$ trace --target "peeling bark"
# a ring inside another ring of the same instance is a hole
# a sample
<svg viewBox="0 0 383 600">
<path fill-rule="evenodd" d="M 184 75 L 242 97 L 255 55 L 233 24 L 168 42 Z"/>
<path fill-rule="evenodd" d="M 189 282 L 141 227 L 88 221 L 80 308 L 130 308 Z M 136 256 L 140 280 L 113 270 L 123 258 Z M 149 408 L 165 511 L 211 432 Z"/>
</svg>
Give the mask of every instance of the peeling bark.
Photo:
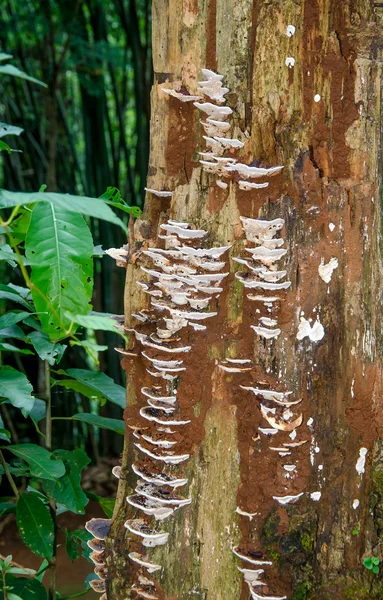
<svg viewBox="0 0 383 600">
<path fill-rule="evenodd" d="M 232 546 L 258 550 L 274 563 L 268 574 L 268 595 L 333 600 L 379 598 L 383 595 L 382 583 L 362 566 L 364 556 L 382 556 L 383 498 L 383 462 L 381 400 L 382 388 L 380 167 L 381 153 L 382 9 L 369 0 L 320 1 L 266 0 L 153 0 L 153 52 L 155 79 L 152 91 L 151 149 L 147 188 L 175 191 L 170 199 L 147 194 L 143 219 L 137 222 L 131 245 L 125 292 L 126 327 L 132 327 L 131 313 L 149 307 L 149 298 L 135 284 L 146 277 L 138 268 L 148 263 L 141 250 L 159 245 L 159 226 L 171 218 L 208 231 L 208 246 L 232 244 L 225 270 L 230 270 L 206 331 L 181 334 L 182 343 L 193 345 L 177 390 L 182 414 L 191 419 L 176 450 L 191 454 L 190 460 L 173 469 L 189 479 L 183 495 L 193 500 L 160 526 L 170 533 L 168 544 L 148 551 L 151 561 L 164 566 L 156 580 L 158 598 L 248 599 L 249 590 L 236 566 L 246 567 L 232 552 Z M 162 84 L 196 94 L 202 67 L 224 74 L 223 84 L 230 88 L 226 104 L 233 109 L 231 137 L 243 140 L 246 146 L 229 154 L 248 164 L 255 160 L 262 166 L 285 165 L 264 189 L 241 190 L 234 176 L 225 190 L 216 186 L 217 176 L 202 172 L 197 152 L 205 149 L 200 113 L 192 103 L 182 103 L 160 91 Z M 247 298 L 247 291 L 233 273 L 241 270 L 231 257 L 248 258 L 240 217 L 286 220 L 282 234 L 288 250 L 283 267 L 292 283 L 275 314 L 282 334 L 271 342 L 255 336 L 251 326 L 270 313 Z M 107 543 L 108 597 L 118 600 L 136 596 L 130 592 L 138 567 L 128 560 L 128 553 L 139 549 L 137 538 L 125 530 L 123 523 L 135 513 L 125 500 L 137 482 L 129 467 L 136 458 L 130 427 L 142 425 L 138 413 L 144 402 L 139 390 L 150 383 L 141 357 L 124 358 L 128 382 L 127 430 L 115 516 Z M 239 386 L 255 386 L 264 379 L 273 390 L 292 391 L 305 420 L 297 431 L 308 442 L 293 453 L 298 475 L 283 480 L 278 453 L 269 451 L 270 439 L 259 435 L 258 426 L 265 427 L 257 398 Z M 320 320 L 326 334 L 320 340 L 296 339 L 302 311 L 306 320 Z M 233 375 L 217 368 L 227 358 L 251 358 L 256 370 Z M 334 258 L 339 262 L 328 283 L 320 277 L 318 267 Z M 281 505 L 272 496 L 283 496 L 284 481 L 287 493 L 304 494 L 297 503 Z M 368 449 L 364 474 L 356 470 L 360 447 Z M 235 509 L 260 514 L 251 520 Z M 296 27 L 293 37 L 285 34 L 289 24 Z M 285 64 L 287 56 L 296 59 L 292 69 Z M 309 495 L 321 491 L 319 501 Z M 138 350 L 132 337 L 131 348 Z"/>
</svg>

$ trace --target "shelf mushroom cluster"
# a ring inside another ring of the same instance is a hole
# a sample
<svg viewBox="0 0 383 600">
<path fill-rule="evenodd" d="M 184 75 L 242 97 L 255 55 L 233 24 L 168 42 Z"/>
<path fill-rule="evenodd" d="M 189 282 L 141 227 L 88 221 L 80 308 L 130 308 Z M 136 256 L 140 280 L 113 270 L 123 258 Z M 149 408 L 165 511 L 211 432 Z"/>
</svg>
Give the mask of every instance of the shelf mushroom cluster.
<svg viewBox="0 0 383 600">
<path fill-rule="evenodd" d="M 188 480 L 176 472 L 177 466 L 189 458 L 189 454 L 176 449 L 182 438 L 182 428 L 191 422 L 181 414 L 177 391 L 180 375 L 187 370 L 183 360 L 193 347 L 181 339 L 180 333 L 184 329 L 184 338 L 190 339 L 190 334 L 207 329 L 206 323 L 218 313 L 207 310 L 222 291 L 221 283 L 228 273 L 222 272 L 225 266 L 222 256 L 230 247 L 203 248 L 199 246 L 207 234 L 205 230 L 192 229 L 188 223 L 171 220 L 161 226 L 162 233 L 158 237 L 165 242 L 165 249 L 155 247 L 144 250 L 143 254 L 152 264 L 140 267 L 150 280 L 137 283 L 150 298 L 150 308 L 133 314 L 138 323 L 133 331 L 139 348 L 138 353 L 143 360 L 153 385 L 141 387 L 141 395 L 146 404 L 139 410 L 143 425 L 134 429 L 135 445 L 142 458 L 132 464 L 132 469 L 138 480 L 134 493 L 127 497 L 127 503 L 139 513 L 126 521 L 125 526 L 147 548 L 165 544 L 168 540 L 169 533 L 149 523 L 152 518 L 159 523 L 168 518 L 181 508 L 191 503 L 191 498 L 184 498 L 175 493 L 176 488 L 186 485 Z M 148 580 L 140 574 L 138 582 L 133 588 L 139 598 L 156 598 L 154 581 Z M 151 573 L 162 568 L 140 552 L 130 552 L 129 557 L 140 569 Z M 119 477 L 119 467 L 115 467 L 114 474 Z M 123 354 L 128 352 L 119 350 Z"/>
<path fill-rule="evenodd" d="M 216 183 L 219 188 L 226 189 L 229 184 L 222 179 L 233 179 L 234 175 L 238 181 L 239 188 L 246 191 L 250 191 L 257 188 L 264 188 L 268 186 L 268 182 L 257 183 L 251 180 L 274 175 L 282 170 L 284 166 L 277 166 L 269 168 L 248 165 L 239 162 L 231 156 L 227 156 L 227 152 L 243 148 L 244 142 L 236 138 L 229 137 L 231 125 L 227 120 L 234 112 L 229 106 L 223 106 L 226 101 L 225 96 L 230 90 L 222 85 L 223 76 L 208 69 L 202 69 L 203 80 L 198 82 L 199 86 L 198 92 L 209 99 L 206 102 L 193 101 L 195 106 L 206 115 L 205 120 L 200 121 L 206 134 L 202 136 L 206 142 L 207 150 L 199 153 L 201 157 L 200 162 L 204 171 L 218 176 Z"/>
<path fill-rule="evenodd" d="M 111 523 L 111 519 L 93 518 L 85 524 L 87 531 L 94 537 L 86 543 L 92 551 L 90 558 L 95 565 L 94 571 L 98 578 L 89 581 L 89 584 L 94 591 L 102 594 L 99 600 L 107 600 L 106 591 L 106 585 L 107 569 L 105 559 L 105 543 L 104 541 L 108 534 Z"/>
<path fill-rule="evenodd" d="M 290 287 L 291 282 L 286 280 L 287 271 L 278 265 L 288 251 L 284 247 L 284 240 L 278 235 L 285 223 L 281 217 L 273 220 L 241 218 L 243 228 L 247 241 L 251 243 L 246 249 L 248 257 L 234 257 L 233 261 L 246 267 L 246 271 L 234 274 L 248 291 L 247 298 L 256 303 L 257 323 L 251 326 L 258 339 L 270 343 L 281 335 L 276 316 L 283 292 Z M 307 443 L 307 440 L 296 441 L 297 431 L 303 421 L 303 416 L 299 411 L 300 400 L 291 399 L 292 392 L 284 392 L 271 389 L 264 381 L 247 386 L 239 386 L 244 390 L 252 392 L 259 403 L 260 411 L 265 424 L 259 427 L 259 434 L 270 440 L 269 451 L 278 453 L 282 460 L 281 465 L 286 494 L 282 496 L 273 496 L 274 500 L 283 505 L 297 501 L 304 493 L 296 494 L 289 493 L 289 481 L 293 482 L 297 475 L 297 467 L 291 457 L 295 448 Z M 272 562 L 264 559 L 263 554 L 234 548 L 233 553 L 245 563 L 250 563 L 254 568 L 240 568 L 253 600 L 284 600 L 286 596 L 279 597 L 262 594 L 258 591 L 267 585 L 261 579 L 265 567 L 272 566 Z M 248 371 L 252 368 L 250 359 L 228 359 L 218 366 L 223 370 L 232 373 Z M 245 510 L 237 509 L 238 514 L 253 518 L 256 514 L 249 515 Z M 288 433 L 288 441 L 278 441 Z"/>
</svg>

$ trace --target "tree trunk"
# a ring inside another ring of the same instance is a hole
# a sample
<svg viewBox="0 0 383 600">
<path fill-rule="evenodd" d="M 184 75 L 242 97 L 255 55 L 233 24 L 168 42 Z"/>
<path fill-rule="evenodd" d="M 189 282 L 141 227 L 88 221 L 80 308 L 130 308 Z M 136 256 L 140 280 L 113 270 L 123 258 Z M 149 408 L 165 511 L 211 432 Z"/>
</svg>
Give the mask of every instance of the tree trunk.
<svg viewBox="0 0 383 600">
<path fill-rule="evenodd" d="M 167 470 L 189 479 L 181 494 L 193 501 L 153 528 L 170 532 L 168 544 L 144 551 L 137 536 L 124 529 L 124 520 L 143 516 L 124 501 L 138 481 L 129 467 L 142 456 L 134 445 L 133 428 L 153 425 L 139 417 L 139 409 L 146 404 L 140 387 L 157 385 L 147 372 L 141 346 L 132 336 L 130 348 L 138 355 L 123 359 L 128 378 L 127 430 L 115 516 L 107 543 L 108 597 L 118 600 L 136 596 L 131 590 L 138 580 L 138 566 L 128 559 L 128 552 L 139 551 L 163 569 L 154 574 L 158 598 L 225 600 L 249 598 L 249 588 L 238 568 L 260 568 L 235 556 L 231 548 L 273 564 L 261 566 L 267 587 L 251 588 L 262 596 L 323 600 L 382 598 L 382 580 L 362 565 L 365 557 L 382 557 L 383 495 L 383 447 L 381 441 L 381 304 L 380 209 L 382 34 L 383 7 L 368 0 L 319 1 L 315 0 L 153 0 L 153 54 L 155 78 L 152 94 L 151 143 L 148 188 L 175 190 L 171 199 L 148 194 L 143 219 L 136 222 L 126 279 L 125 302 L 127 326 L 148 334 L 150 327 L 138 323 L 130 314 L 149 307 L 151 297 L 139 291 L 135 281 L 150 279 L 139 267 L 155 268 L 140 250 L 161 245 L 159 225 L 173 218 L 209 232 L 201 246 L 233 245 L 223 259 L 229 276 L 222 280 L 223 292 L 212 300 L 209 310 L 219 314 L 205 321 L 206 331 L 181 330 L 182 345 L 190 345 L 179 380 L 177 396 L 181 416 L 192 420 L 182 430 L 177 450 L 190 454 L 189 460 Z M 238 173 L 226 178 L 227 190 L 216 186 L 218 176 L 202 170 L 197 152 L 206 150 L 201 121 L 207 117 L 192 104 L 167 96 L 160 88 L 183 88 L 196 95 L 202 67 L 224 74 L 223 84 L 230 89 L 225 102 L 234 111 L 227 121 L 233 126 L 228 136 L 246 142 L 242 149 L 224 152 L 241 163 L 265 166 L 285 165 L 274 177 L 247 181 L 269 183 L 268 188 L 240 190 Z M 246 288 L 234 273 L 247 270 L 232 257 L 250 258 L 244 249 L 257 247 L 244 234 L 240 217 L 284 220 L 282 235 L 287 253 L 277 265 L 287 271 L 288 290 L 275 293 L 282 301 L 266 303 L 249 299 L 248 295 L 272 294 Z M 252 387 L 292 393 L 282 399 L 301 403 L 290 406 L 295 419 L 304 416 L 294 442 L 307 442 L 286 452 L 272 451 L 295 438 L 279 428 L 291 422 L 291 415 L 261 411 L 261 405 L 272 407 L 265 397 L 242 387 Z M 251 359 L 249 370 L 231 373 L 218 368 L 229 358 Z M 271 325 L 263 318 L 276 320 L 281 335 L 267 340 L 250 326 Z M 269 429 L 274 416 L 278 423 L 276 436 L 258 430 Z M 284 471 L 283 464 L 295 464 L 296 471 Z M 302 494 L 296 501 L 274 499 Z M 287 25 L 296 27 L 293 36 L 286 35 Z"/>
</svg>

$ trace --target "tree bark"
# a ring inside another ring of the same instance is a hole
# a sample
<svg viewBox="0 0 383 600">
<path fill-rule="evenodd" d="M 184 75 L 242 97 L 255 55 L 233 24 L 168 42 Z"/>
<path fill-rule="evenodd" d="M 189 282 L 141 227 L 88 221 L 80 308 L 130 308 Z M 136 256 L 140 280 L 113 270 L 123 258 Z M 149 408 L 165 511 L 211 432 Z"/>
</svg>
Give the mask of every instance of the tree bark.
<svg viewBox="0 0 383 600">
<path fill-rule="evenodd" d="M 182 342 L 192 345 L 176 394 L 183 414 L 192 420 L 182 432 L 181 450 L 190 453 L 190 459 L 173 470 L 188 478 L 185 495 L 193 500 L 158 527 L 170 533 L 168 544 L 147 551 L 151 561 L 164 567 L 155 578 L 158 598 L 222 600 L 249 598 L 249 590 L 238 567 L 257 568 L 236 558 L 231 548 L 257 551 L 274 564 L 264 567 L 268 588 L 253 588 L 262 595 L 327 600 L 382 598 L 382 580 L 362 565 L 364 557 L 382 557 L 383 495 L 382 397 L 381 248 L 381 154 L 382 6 L 369 0 L 330 2 L 323 0 L 153 0 L 153 54 L 155 79 L 152 91 L 151 143 L 148 188 L 175 190 L 171 199 L 147 195 L 143 219 L 136 222 L 127 272 L 125 295 L 126 326 L 137 325 L 130 313 L 149 307 L 149 297 L 138 290 L 135 281 L 146 279 L 139 266 L 148 264 L 140 250 L 159 245 L 159 226 L 170 218 L 207 230 L 209 246 L 232 244 L 224 271 L 230 271 L 206 331 L 182 334 Z M 265 189 L 241 190 L 233 177 L 227 189 L 216 187 L 217 176 L 202 172 L 197 152 L 205 150 L 201 114 L 193 104 L 166 97 L 160 87 L 176 87 L 178 81 L 194 95 L 204 67 L 224 74 L 223 84 L 230 88 L 226 104 L 233 109 L 231 137 L 245 141 L 245 146 L 231 154 L 243 164 L 285 165 Z M 125 519 L 141 515 L 124 501 L 137 482 L 129 466 L 138 458 L 131 427 L 142 426 L 138 411 L 145 404 L 140 388 L 150 384 L 139 346 L 132 338 L 131 347 L 139 356 L 124 358 L 128 379 L 127 429 L 115 515 L 107 545 L 108 597 L 118 600 L 136 596 L 130 589 L 137 581 L 137 567 L 127 557 L 139 548 L 136 537 L 123 528 Z M 267 219 L 284 218 L 285 268 L 292 284 L 271 316 L 263 305 L 247 299 L 248 291 L 233 273 L 241 270 L 232 257 L 247 257 L 240 216 Z M 267 427 L 260 411 L 260 399 L 239 386 L 260 386 L 264 380 L 270 389 L 292 392 L 293 401 L 303 400 L 293 411 L 304 416 L 295 441 L 308 441 L 286 458 L 298 468 L 288 479 L 282 468 L 285 459 L 269 448 L 292 442 L 287 433 L 266 437 L 257 429 Z M 282 332 L 277 339 L 265 340 L 250 329 L 262 316 L 275 318 Z M 251 359 L 253 371 L 230 374 L 218 368 L 228 357 Z M 297 338 L 301 317 L 324 326 L 323 339 Z M 327 265 L 332 257 L 339 261 L 328 284 L 317 272 L 322 260 Z M 272 497 L 302 494 L 297 503 L 281 504 Z M 365 473 L 362 459 L 357 463 L 362 448 L 367 449 Z M 296 27 L 293 37 L 285 35 L 288 24 Z M 294 67 L 286 66 L 287 57 L 295 58 Z M 258 514 L 252 519 L 235 511 L 245 512 Z"/>
</svg>

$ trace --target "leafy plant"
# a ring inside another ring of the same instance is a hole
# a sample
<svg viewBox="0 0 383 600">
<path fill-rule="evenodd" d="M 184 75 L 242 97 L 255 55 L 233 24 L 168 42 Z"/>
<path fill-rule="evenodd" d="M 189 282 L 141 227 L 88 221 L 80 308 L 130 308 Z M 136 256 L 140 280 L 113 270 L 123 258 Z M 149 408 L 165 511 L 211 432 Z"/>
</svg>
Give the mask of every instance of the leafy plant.
<svg viewBox="0 0 383 600">
<path fill-rule="evenodd" d="M 380 571 L 379 564 L 380 566 L 380 559 L 376 557 L 368 557 L 363 560 L 363 564 L 365 568 L 371 571 L 376 575 L 378 575 Z"/>
</svg>

